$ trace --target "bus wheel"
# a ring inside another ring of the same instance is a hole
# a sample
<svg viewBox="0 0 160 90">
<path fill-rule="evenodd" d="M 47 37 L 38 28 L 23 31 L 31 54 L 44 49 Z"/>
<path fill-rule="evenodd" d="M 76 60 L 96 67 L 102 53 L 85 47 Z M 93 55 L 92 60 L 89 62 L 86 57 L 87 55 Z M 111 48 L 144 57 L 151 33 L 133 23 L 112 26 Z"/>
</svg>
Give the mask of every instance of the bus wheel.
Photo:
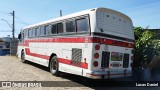
<svg viewBox="0 0 160 90">
<path fill-rule="evenodd" d="M 25 54 L 23 50 L 21 53 L 21 59 L 22 63 L 26 63 L 25 56 Z"/>
<path fill-rule="evenodd" d="M 50 67 L 50 71 L 52 75 L 59 76 L 60 74 L 59 70 L 58 69 L 58 65 L 59 67 L 58 61 L 56 56 L 54 56 L 51 58 Z"/>
</svg>

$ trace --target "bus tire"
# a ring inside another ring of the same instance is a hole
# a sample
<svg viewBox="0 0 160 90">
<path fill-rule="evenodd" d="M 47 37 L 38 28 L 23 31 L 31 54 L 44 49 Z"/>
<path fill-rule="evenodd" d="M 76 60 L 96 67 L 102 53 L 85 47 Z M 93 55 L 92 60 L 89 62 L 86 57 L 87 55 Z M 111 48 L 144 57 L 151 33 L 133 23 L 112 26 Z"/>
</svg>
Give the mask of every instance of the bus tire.
<svg viewBox="0 0 160 90">
<path fill-rule="evenodd" d="M 25 56 L 25 54 L 23 50 L 21 53 L 21 61 L 22 63 L 26 63 Z"/>
<path fill-rule="evenodd" d="M 50 65 L 49 64 L 50 67 L 49 66 L 50 70 L 51 74 L 55 76 L 59 76 L 60 74 L 59 69 L 59 65 L 58 61 L 57 56 L 54 56 L 51 58 Z"/>
</svg>

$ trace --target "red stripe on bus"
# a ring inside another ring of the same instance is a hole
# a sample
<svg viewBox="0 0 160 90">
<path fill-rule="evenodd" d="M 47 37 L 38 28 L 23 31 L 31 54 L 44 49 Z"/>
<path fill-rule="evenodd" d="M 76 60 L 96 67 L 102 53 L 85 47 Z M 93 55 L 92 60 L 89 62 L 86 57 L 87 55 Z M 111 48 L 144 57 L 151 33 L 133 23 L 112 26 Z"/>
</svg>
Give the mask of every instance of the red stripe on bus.
<svg viewBox="0 0 160 90">
<path fill-rule="evenodd" d="M 78 64 L 74 64 L 73 65 L 72 60 L 65 59 L 61 58 L 58 58 L 58 62 L 70 65 L 83 68 L 88 69 L 88 64 L 87 63 L 79 62 Z"/>
<path fill-rule="evenodd" d="M 72 64 L 72 60 L 65 59 L 61 58 L 58 58 L 58 62 L 65 64 L 74 66 L 83 68 L 88 69 L 88 64 L 87 63 L 79 62 L 79 64 L 78 65 L 74 64 Z M 30 49 L 29 48 L 25 48 L 25 50 L 26 54 L 32 56 L 40 58 L 47 60 L 49 60 L 50 56 L 38 54 L 30 52 Z"/>
<path fill-rule="evenodd" d="M 66 64 L 71 65 L 71 61 L 66 59 L 60 58 L 58 58 L 58 62 Z"/>
<path fill-rule="evenodd" d="M 44 59 L 49 60 L 50 56 L 43 55 L 30 52 L 30 49 L 29 48 L 25 48 L 25 50 L 26 54 L 32 56 Z"/>
<path fill-rule="evenodd" d="M 103 38 L 95 37 L 80 37 L 78 38 L 49 38 L 45 39 L 47 38 L 41 39 L 35 39 L 29 40 L 31 39 L 25 40 L 24 44 L 19 44 L 19 46 L 29 46 L 29 43 L 32 42 L 43 43 L 41 42 L 45 43 L 44 42 L 46 43 L 48 42 L 52 42 L 55 43 L 53 42 L 62 43 L 99 43 L 109 45 L 118 46 L 132 48 L 134 47 L 133 43 L 131 43 L 120 41 Z"/>
</svg>

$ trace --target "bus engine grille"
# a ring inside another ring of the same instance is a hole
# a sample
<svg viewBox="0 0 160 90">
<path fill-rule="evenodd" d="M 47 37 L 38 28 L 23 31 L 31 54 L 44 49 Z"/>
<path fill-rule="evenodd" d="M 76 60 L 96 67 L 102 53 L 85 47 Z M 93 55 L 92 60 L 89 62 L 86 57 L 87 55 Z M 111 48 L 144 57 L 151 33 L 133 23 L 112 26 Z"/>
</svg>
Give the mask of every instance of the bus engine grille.
<svg viewBox="0 0 160 90">
<path fill-rule="evenodd" d="M 81 65 L 82 55 L 82 49 L 74 48 L 72 50 L 72 59 L 71 63 L 74 65 L 79 66 Z"/>
<path fill-rule="evenodd" d="M 102 58 L 101 67 L 104 68 L 108 68 L 109 66 L 110 53 L 111 52 L 107 52 L 103 51 L 102 54 Z"/>
</svg>

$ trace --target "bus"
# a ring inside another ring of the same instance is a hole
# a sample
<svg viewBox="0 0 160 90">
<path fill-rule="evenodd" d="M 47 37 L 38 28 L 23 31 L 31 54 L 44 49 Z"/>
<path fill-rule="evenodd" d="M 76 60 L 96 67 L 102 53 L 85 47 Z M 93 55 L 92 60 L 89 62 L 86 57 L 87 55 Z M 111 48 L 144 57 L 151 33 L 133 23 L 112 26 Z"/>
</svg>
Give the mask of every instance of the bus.
<svg viewBox="0 0 160 90">
<path fill-rule="evenodd" d="M 53 19 L 39 23 L 25 27 L 22 29 L 19 35 L 19 42 L 17 52 L 17 56 L 22 59 L 20 60 L 24 63 L 27 61 L 33 62 L 47 67 L 50 69 L 51 74 L 57 76 L 63 72 L 82 76 L 93 79 L 103 79 L 114 78 L 127 77 L 132 75 L 133 50 L 134 44 L 134 36 L 132 20 L 126 15 L 120 12 L 111 9 L 105 8 L 100 7 L 82 11 Z"/>
</svg>

